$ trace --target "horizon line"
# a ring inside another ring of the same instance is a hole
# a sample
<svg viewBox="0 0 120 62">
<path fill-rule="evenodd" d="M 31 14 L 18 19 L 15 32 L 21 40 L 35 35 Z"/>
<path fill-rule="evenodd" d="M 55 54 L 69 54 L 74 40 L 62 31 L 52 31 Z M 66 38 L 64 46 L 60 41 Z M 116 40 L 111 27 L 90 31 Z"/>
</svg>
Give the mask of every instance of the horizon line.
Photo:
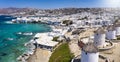
<svg viewBox="0 0 120 62">
<path fill-rule="evenodd" d="M 38 9 L 58 9 L 71 8 L 120 8 L 120 7 L 64 7 L 52 8 L 42 8 L 30 7 L 0 7 L 0 9 L 11 8 L 25 8 Z"/>
</svg>

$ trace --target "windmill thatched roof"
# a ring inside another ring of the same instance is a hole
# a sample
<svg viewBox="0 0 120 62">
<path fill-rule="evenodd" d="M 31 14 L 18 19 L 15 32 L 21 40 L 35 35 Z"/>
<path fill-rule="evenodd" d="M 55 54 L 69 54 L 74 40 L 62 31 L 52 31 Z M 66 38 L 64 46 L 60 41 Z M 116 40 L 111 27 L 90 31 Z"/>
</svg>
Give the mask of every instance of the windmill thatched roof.
<svg viewBox="0 0 120 62">
<path fill-rule="evenodd" d="M 84 51 L 90 53 L 96 53 L 100 50 L 92 43 L 87 43 L 89 44 L 84 45 L 82 49 Z"/>
<path fill-rule="evenodd" d="M 105 29 L 101 28 L 100 28 L 93 33 L 101 34 L 104 34 L 106 32 Z"/>
<path fill-rule="evenodd" d="M 111 26 L 111 25 L 107 27 L 107 30 L 112 31 L 114 30 L 114 26 Z"/>
</svg>

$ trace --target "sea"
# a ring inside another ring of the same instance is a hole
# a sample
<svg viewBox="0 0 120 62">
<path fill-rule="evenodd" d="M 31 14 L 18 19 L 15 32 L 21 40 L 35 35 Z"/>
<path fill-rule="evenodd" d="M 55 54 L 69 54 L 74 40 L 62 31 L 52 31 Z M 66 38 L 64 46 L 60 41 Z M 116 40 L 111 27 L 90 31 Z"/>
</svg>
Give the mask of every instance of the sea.
<svg viewBox="0 0 120 62">
<path fill-rule="evenodd" d="M 0 62 L 18 62 L 16 58 L 20 56 L 22 54 L 28 50 L 28 48 L 24 46 L 24 44 L 30 41 L 36 33 L 40 33 L 47 32 L 51 31 L 51 29 L 49 25 L 43 24 L 23 24 L 11 23 L 7 23 L 9 22 L 13 19 L 15 19 L 15 17 L 6 15 L 0 15 Z M 34 34 L 32 35 L 23 35 L 21 34 L 21 35 L 17 33 L 32 33 Z"/>
</svg>

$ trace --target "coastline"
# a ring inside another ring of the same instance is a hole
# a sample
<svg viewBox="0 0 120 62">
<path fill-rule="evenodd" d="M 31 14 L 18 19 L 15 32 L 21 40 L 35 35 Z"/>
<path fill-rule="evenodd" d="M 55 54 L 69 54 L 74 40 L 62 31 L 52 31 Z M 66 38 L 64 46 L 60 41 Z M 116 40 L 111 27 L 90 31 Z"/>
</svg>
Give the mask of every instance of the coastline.
<svg viewBox="0 0 120 62">
<path fill-rule="evenodd" d="M 24 46 L 28 48 L 29 49 L 17 58 L 18 61 L 26 62 L 26 61 L 30 56 L 34 54 L 35 50 L 35 48 L 33 40 L 30 40 L 30 41 L 24 44 Z"/>
<path fill-rule="evenodd" d="M 35 48 L 33 54 L 30 55 L 28 59 L 26 59 L 26 62 L 49 62 L 49 58 L 50 58 L 50 56 L 52 55 L 52 50 L 54 50 L 54 48 L 49 50 L 49 49 L 47 49 L 46 48 L 44 49 L 44 48 L 36 48 L 36 49 Z M 51 38 L 51 35 L 50 34 L 53 32 L 54 32 L 54 29 L 58 29 L 58 30 L 61 29 L 60 27 L 57 27 L 53 25 L 49 25 L 53 31 L 50 32 L 46 32 L 48 36 L 49 39 L 49 34 Z M 35 43 L 35 41 L 32 42 L 29 42 L 33 44 Z M 37 34 L 40 34 L 40 33 L 36 33 L 36 35 L 34 37 L 37 36 Z M 62 31 L 62 35 L 65 31 Z M 45 33 L 43 33 L 44 35 Z M 53 42 L 55 42 L 54 40 Z M 58 44 L 56 45 L 57 46 Z M 49 42 L 51 42 L 49 41 Z M 41 33 L 42 34 L 42 33 Z M 58 33 L 57 33 L 58 34 Z M 44 37 L 44 36 L 43 36 Z M 40 40 L 39 41 L 40 41 Z M 47 41 L 47 40 L 46 40 Z M 52 40 L 51 41 L 52 41 Z M 38 59 L 39 58 L 39 59 Z"/>
<path fill-rule="evenodd" d="M 34 34 L 38 33 L 39 32 L 46 32 L 51 31 L 51 29 L 48 25 L 44 24 L 24 24 L 6 23 L 4 23 L 8 21 L 6 20 L 0 20 L 0 30 L 1 28 L 0 33 L 1 31 L 0 35 L 1 39 L 0 40 L 0 49 L 1 47 L 0 54 L 0 62 L 9 62 L 11 60 L 13 62 L 19 62 L 17 59 L 19 56 L 24 54 L 26 55 L 25 53 L 33 54 L 32 53 L 31 51 L 33 51 L 34 47 L 32 47 L 29 49 L 26 47 L 25 46 L 26 42 L 27 43 L 33 38 Z M 5 16 L 4 18 L 6 18 Z"/>
<path fill-rule="evenodd" d="M 24 62 L 41 62 L 39 61 L 44 62 L 48 62 L 49 60 L 50 55 L 51 57 L 52 52 L 48 50 L 45 50 L 41 48 L 36 48 L 34 38 L 36 34 L 41 33 L 39 32 L 35 34 L 30 41 L 24 44 L 24 46 L 28 48 L 27 52 L 25 52 L 16 59 L 21 62 L 21 61 Z M 53 25 L 49 25 L 51 29 L 54 29 L 55 27 Z M 45 33 L 47 33 L 46 31 Z M 47 57 L 47 61 L 46 59 Z M 38 58 L 39 58 L 39 59 L 38 60 Z M 41 59 L 40 60 L 40 58 L 41 58 Z"/>
</svg>

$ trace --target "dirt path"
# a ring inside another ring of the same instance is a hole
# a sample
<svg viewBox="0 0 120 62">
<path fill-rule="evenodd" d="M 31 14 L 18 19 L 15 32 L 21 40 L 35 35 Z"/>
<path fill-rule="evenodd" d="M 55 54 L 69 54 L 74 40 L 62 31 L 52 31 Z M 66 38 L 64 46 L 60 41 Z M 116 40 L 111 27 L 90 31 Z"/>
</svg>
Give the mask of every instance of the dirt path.
<svg viewBox="0 0 120 62">
<path fill-rule="evenodd" d="M 50 57 L 52 53 L 52 52 L 38 48 L 38 50 L 37 48 L 35 54 L 32 55 L 28 60 L 28 62 L 48 62 Z"/>
<path fill-rule="evenodd" d="M 111 62 L 113 61 L 116 62 L 120 62 L 120 43 L 118 43 L 114 45 L 116 46 L 113 48 L 113 49 L 101 52 L 99 53 L 102 55 L 103 55 L 109 59 L 110 59 Z"/>
</svg>

